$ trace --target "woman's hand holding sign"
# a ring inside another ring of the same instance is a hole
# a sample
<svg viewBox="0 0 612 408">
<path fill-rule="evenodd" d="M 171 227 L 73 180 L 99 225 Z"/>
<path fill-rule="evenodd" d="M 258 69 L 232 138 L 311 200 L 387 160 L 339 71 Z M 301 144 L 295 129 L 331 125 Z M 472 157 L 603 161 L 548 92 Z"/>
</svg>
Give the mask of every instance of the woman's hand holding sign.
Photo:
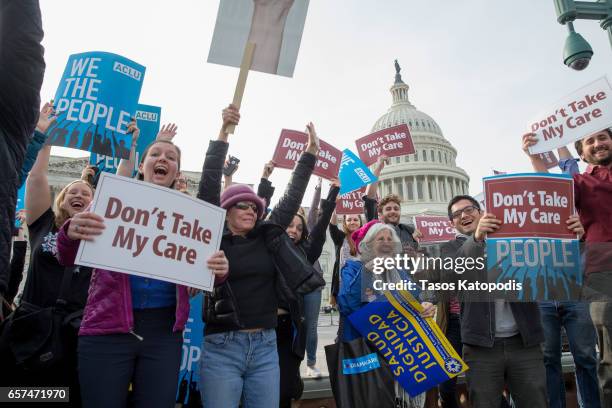
<svg viewBox="0 0 612 408">
<path fill-rule="evenodd" d="M 221 250 L 214 253 L 207 261 L 207 266 L 216 277 L 223 277 L 228 273 L 229 269 L 229 265 L 228 260 L 225 255 L 223 250 Z"/>
<path fill-rule="evenodd" d="M 93 241 L 95 237 L 101 235 L 105 227 L 103 218 L 95 213 L 89 212 L 82 212 L 74 215 L 71 220 L 67 232 L 68 237 L 73 240 L 78 240 Z"/>
<path fill-rule="evenodd" d="M 422 302 L 421 305 L 423 309 L 420 313 L 421 317 L 426 318 L 433 318 L 435 314 L 436 310 L 436 306 L 433 304 L 429 302 Z"/>
<path fill-rule="evenodd" d="M 230 126 L 238 126 L 240 118 L 240 114 L 238 109 L 235 105 L 231 104 L 222 111 L 222 127 L 219 134 L 218 139 L 222 141 L 227 142 L 228 137 L 228 133 L 227 131 Z"/>
</svg>

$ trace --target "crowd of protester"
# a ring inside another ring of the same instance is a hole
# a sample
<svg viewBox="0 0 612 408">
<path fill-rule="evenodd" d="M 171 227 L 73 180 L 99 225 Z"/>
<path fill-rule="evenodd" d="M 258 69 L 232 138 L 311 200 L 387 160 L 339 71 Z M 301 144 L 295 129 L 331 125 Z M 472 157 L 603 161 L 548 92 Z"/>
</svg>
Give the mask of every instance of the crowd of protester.
<svg viewBox="0 0 612 408">
<path fill-rule="evenodd" d="M 88 210 L 95 193 L 95 168 L 84 167 L 81 178 L 66 184 L 52 202 L 48 177 L 51 146 L 44 144 L 46 131 L 55 119 L 53 102 L 45 103 L 38 113 L 44 66 L 39 8 L 36 0 L 0 1 L 0 194 L 1 218 L 0 289 L 2 332 L 21 315 L 60 306 L 64 312 L 61 339 L 62 358 L 50 365 L 26 361 L 0 337 L 0 386 L 70 386 L 71 406 L 100 407 L 169 407 L 174 406 L 182 351 L 183 332 L 189 313 L 189 298 L 200 291 L 177 284 L 108 270 L 74 265 L 79 242 L 93 240 L 105 230 L 103 218 Z M 246 185 L 233 183 L 231 172 L 224 173 L 230 137 L 228 128 L 239 125 L 240 112 L 233 104 L 222 110 L 220 134 L 207 147 L 196 198 L 227 210 L 220 248 L 206 262 L 215 277 L 214 290 L 206 295 L 203 310 L 205 325 L 201 359 L 201 398 L 204 407 L 288 407 L 304 393 L 300 367 L 305 358 L 308 377 L 322 376 L 316 362 L 318 317 L 321 309 L 321 290 L 326 285 L 319 261 L 328 232 L 335 247 L 330 303 L 338 308 L 341 315 L 336 342 L 349 342 L 362 337 L 347 317 L 381 295 L 372 285 L 374 278 L 389 282 L 409 280 L 415 271 L 387 267 L 382 274 L 373 274 L 374 260 L 427 253 L 419 241 L 423 234 L 402 220 L 401 199 L 393 194 L 378 198 L 377 183 L 369 184 L 363 197 L 364 215 L 336 215 L 335 210 L 341 183 L 331 179 L 328 195 L 321 200 L 322 182 L 318 182 L 307 215 L 301 205 L 319 153 L 319 141 L 313 123 L 307 123 L 308 143 L 278 201 L 270 208 L 275 189 L 269 179 L 276 163 L 266 162 L 257 191 Z M 612 306 L 609 296 L 612 279 L 612 258 L 607 243 L 612 242 L 612 131 L 604 130 L 575 142 L 575 150 L 588 167 L 583 174 L 567 148 L 559 148 L 559 168 L 574 179 L 577 214 L 566 219 L 567 228 L 585 243 L 585 280 L 582 298 L 570 301 L 513 302 L 501 299 L 472 298 L 470 293 L 417 293 L 422 318 L 434 318 L 452 346 L 470 368 L 465 374 L 470 405 L 475 408 L 520 407 L 565 407 L 566 399 L 561 358 L 562 329 L 566 333 L 574 365 L 580 407 L 612 407 Z M 181 171 L 181 149 L 172 141 L 178 126 L 166 125 L 141 156 L 134 176 L 135 152 L 140 131 L 133 119 L 127 130 L 133 135 L 130 157 L 120 161 L 117 174 L 189 194 Z M 448 202 L 448 218 L 457 231 L 456 238 L 439 246 L 442 257 L 485 257 L 487 233 L 498 231 L 503 222 L 484 210 L 473 196 L 459 194 Z M 440 407 L 461 407 L 456 377 L 439 385 L 438 392 Z M 527 149 L 537 142 L 534 134 L 525 134 L 522 146 L 537 173 L 549 171 L 541 158 Z M 433 283 L 457 279 L 457 274 L 444 269 L 417 271 Z M 25 182 L 25 206 L 15 227 L 16 191 Z M 425 393 L 401 399 L 404 407 L 423 407 Z M 486 268 L 476 268 L 464 276 L 486 281 Z M 36 332 L 24 335 L 22 347 L 35 347 Z M 373 173 L 380 176 L 387 159 L 380 156 Z"/>
</svg>

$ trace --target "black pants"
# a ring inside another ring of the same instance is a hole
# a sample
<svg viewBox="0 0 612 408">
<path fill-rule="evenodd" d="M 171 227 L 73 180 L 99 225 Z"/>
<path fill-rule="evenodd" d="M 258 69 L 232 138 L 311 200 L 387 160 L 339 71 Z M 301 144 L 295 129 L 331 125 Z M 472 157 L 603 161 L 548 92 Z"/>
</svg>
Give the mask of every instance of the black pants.
<svg viewBox="0 0 612 408">
<path fill-rule="evenodd" d="M 458 408 L 460 405 L 456 390 L 457 376 L 439 385 L 439 392 L 442 408 Z M 457 353 L 461 356 L 462 352 L 460 317 L 457 315 L 449 315 L 448 325 L 445 333 L 447 338 Z"/>
<path fill-rule="evenodd" d="M 43 35 L 40 10 L 38 0 L 0 0 L 0 215 L 0 296 L 6 292 L 9 279 L 9 264 L 12 234 L 13 230 L 19 175 L 24 159 L 27 145 L 37 123 L 40 104 L 40 90 L 43 80 L 45 65 L 41 43 Z"/>
<path fill-rule="evenodd" d="M 170 308 L 134 310 L 134 332 L 143 338 L 143 341 L 131 334 L 118 334 L 94 336 L 83 336 L 79 338 L 78 352 L 79 376 L 84 407 L 89 408 L 126 407 L 128 400 L 128 388 L 131 381 L 133 388 L 133 408 L 169 408 L 174 407 L 178 381 L 182 347 L 182 333 L 172 333 L 175 317 L 175 307 Z"/>
<path fill-rule="evenodd" d="M 292 350 L 293 336 L 293 332 L 292 321 L 290 315 L 279 315 L 276 331 L 277 339 L 277 347 L 279 360 L 280 374 L 280 408 L 287 408 L 291 406 L 291 400 L 300 398 L 303 391 L 303 382 L 300 375 L 300 364 L 303 359 L 295 355 Z"/>
<path fill-rule="evenodd" d="M 540 344 L 529 347 L 524 346 L 520 335 L 508 338 L 496 338 L 492 348 L 463 344 L 463 359 L 470 368 L 466 373 L 469 391 L 470 403 L 473 408 L 486 408 L 499 407 L 502 402 L 502 393 L 504 389 L 504 384 L 507 383 L 516 407 L 521 408 L 547 408 L 546 372 L 543 361 L 543 354 Z"/>
</svg>

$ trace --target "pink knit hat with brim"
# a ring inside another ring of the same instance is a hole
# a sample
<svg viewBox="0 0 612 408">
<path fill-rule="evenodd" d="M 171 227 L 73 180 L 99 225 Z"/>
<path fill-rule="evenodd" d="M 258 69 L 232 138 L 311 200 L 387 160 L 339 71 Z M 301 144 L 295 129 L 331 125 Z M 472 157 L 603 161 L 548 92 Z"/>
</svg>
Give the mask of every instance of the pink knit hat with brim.
<svg viewBox="0 0 612 408">
<path fill-rule="evenodd" d="M 237 203 L 243 201 L 251 202 L 256 204 L 258 219 L 263 216 L 265 207 L 264 202 L 259 196 L 258 197 L 249 186 L 241 184 L 233 184 L 224 191 L 221 196 L 221 207 L 228 210 Z"/>
<path fill-rule="evenodd" d="M 354 242 L 358 252 L 360 252 L 359 249 L 359 245 L 360 243 L 364 238 L 369 230 L 373 225 L 378 223 L 381 222 L 377 219 L 375 219 L 367 223 L 357 230 L 353 232 L 351 236 Z"/>
</svg>

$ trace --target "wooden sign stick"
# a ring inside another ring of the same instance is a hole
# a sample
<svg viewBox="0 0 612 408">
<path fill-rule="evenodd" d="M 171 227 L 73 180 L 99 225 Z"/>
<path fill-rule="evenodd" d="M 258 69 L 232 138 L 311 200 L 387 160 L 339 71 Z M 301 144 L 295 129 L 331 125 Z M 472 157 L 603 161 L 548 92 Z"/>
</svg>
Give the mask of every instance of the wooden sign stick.
<svg viewBox="0 0 612 408">
<path fill-rule="evenodd" d="M 252 62 L 255 48 L 255 44 L 250 42 L 246 45 L 240 68 L 239 76 L 238 78 L 232 103 L 236 106 L 236 108 L 240 109 L 243 96 L 248 75 Z M 227 129 L 228 134 L 233 134 L 235 130 L 235 125 L 230 125 Z"/>
</svg>

